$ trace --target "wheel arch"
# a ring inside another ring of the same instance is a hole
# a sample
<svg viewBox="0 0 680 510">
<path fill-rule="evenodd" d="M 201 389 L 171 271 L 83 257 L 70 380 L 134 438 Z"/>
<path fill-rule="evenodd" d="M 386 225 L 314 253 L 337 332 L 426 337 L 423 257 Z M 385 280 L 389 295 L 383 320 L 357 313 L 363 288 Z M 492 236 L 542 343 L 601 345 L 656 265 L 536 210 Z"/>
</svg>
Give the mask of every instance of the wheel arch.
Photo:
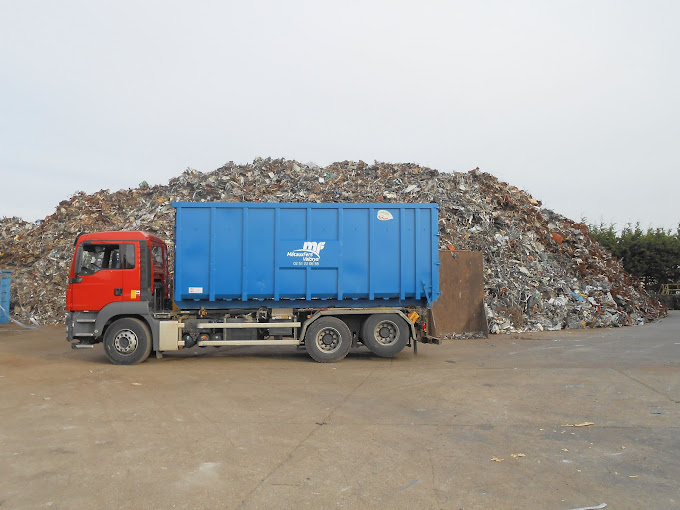
<svg viewBox="0 0 680 510">
<path fill-rule="evenodd" d="M 142 321 L 148 327 L 151 334 L 152 346 L 152 350 L 158 350 L 159 328 L 159 322 L 151 314 L 147 302 L 121 302 L 119 303 L 112 303 L 103 308 L 98 314 L 95 323 L 95 333 L 98 339 L 103 339 L 107 329 L 115 321 L 122 318 L 135 318 Z"/>
</svg>

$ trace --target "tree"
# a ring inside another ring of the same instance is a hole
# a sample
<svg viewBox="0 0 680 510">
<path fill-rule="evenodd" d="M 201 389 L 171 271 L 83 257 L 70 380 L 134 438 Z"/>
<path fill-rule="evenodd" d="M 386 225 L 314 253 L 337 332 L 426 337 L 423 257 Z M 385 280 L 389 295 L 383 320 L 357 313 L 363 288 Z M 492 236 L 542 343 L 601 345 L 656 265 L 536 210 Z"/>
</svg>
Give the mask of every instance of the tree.
<svg viewBox="0 0 680 510">
<path fill-rule="evenodd" d="M 653 229 L 649 228 L 645 233 L 638 222 L 634 227 L 630 224 L 626 225 L 619 235 L 613 223 L 607 226 L 601 223 L 597 225 L 589 225 L 590 233 L 601 246 L 608 250 L 616 257 L 622 261 L 625 269 L 630 273 L 641 278 L 649 289 L 656 290 L 663 284 L 670 283 L 680 283 L 680 224 L 676 233 L 660 228 Z"/>
</svg>

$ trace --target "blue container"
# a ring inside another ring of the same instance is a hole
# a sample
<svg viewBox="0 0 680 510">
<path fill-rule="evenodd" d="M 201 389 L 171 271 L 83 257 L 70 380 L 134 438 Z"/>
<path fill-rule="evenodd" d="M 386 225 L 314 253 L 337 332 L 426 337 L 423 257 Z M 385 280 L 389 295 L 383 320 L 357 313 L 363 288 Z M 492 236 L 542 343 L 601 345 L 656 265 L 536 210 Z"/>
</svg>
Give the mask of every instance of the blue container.
<svg viewBox="0 0 680 510">
<path fill-rule="evenodd" d="M 6 270 L 0 270 L 0 308 L 0 324 L 9 322 L 10 291 L 10 280 L 11 272 Z"/>
<path fill-rule="evenodd" d="M 175 286 L 174 296 L 177 306 L 184 309 L 201 308 L 256 308 L 260 306 L 293 308 L 337 306 L 348 307 L 430 305 L 439 296 L 438 219 L 437 204 L 284 203 L 179 203 L 172 203 L 176 209 Z"/>
</svg>

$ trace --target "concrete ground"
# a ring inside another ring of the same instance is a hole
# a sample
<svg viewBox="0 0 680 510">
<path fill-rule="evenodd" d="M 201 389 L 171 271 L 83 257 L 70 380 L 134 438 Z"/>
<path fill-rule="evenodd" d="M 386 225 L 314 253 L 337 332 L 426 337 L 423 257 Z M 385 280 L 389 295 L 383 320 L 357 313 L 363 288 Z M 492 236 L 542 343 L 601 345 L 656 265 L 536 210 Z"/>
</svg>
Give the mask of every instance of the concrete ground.
<svg viewBox="0 0 680 510">
<path fill-rule="evenodd" d="M 477 340 L 450 341 L 442 346 L 421 346 L 418 358 L 409 349 L 391 361 L 373 357 L 362 348 L 338 364 L 318 364 L 294 348 L 249 348 L 195 349 L 130 367 L 109 365 L 100 345 L 89 351 L 71 351 L 62 328 L 46 327 L 30 332 L 11 325 L 0 325 L 0 508 L 120 509 L 215 508 L 270 509 L 333 508 L 450 509 L 568 509 L 606 504 L 609 509 L 680 508 L 680 312 L 674 312 L 664 321 L 643 327 L 499 336 Z"/>
</svg>

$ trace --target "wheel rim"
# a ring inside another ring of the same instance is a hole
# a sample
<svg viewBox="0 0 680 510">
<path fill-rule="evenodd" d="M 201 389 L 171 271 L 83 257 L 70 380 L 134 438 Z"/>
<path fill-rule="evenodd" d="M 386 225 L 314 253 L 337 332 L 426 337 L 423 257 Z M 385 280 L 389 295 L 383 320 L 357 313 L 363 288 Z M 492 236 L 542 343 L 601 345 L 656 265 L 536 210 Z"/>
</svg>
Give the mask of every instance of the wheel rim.
<svg viewBox="0 0 680 510">
<path fill-rule="evenodd" d="M 135 351 L 137 347 L 138 343 L 138 338 L 135 332 L 129 329 L 125 329 L 118 332 L 115 336 L 113 342 L 114 347 L 116 351 L 122 354 L 129 354 Z"/>
<path fill-rule="evenodd" d="M 390 345 L 396 342 L 399 336 L 398 327 L 394 322 L 388 321 L 381 321 L 375 326 L 373 335 L 375 340 L 382 345 Z"/>
<path fill-rule="evenodd" d="M 326 353 L 331 353 L 339 349 L 341 341 L 341 334 L 339 330 L 331 327 L 325 327 L 317 333 L 315 340 L 316 346 L 322 351 Z"/>
</svg>

